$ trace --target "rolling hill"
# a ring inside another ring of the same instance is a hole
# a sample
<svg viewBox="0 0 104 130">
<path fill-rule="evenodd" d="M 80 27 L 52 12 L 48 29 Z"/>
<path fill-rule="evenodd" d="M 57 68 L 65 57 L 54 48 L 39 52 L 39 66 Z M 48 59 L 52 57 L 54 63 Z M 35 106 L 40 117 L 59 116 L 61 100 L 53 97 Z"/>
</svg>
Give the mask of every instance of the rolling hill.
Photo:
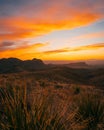
<svg viewBox="0 0 104 130">
<path fill-rule="evenodd" d="M 99 87 L 104 88 L 104 68 L 88 67 L 90 66 L 83 62 L 73 63 L 72 63 L 65 65 L 50 65 L 44 64 L 44 62 L 43 61 L 39 59 L 25 60 L 23 61 L 19 59 L 15 58 L 9 58 L 7 59 L 1 59 L 0 62 L 0 73 L 3 74 L 16 73 L 22 75 L 22 76 L 33 77 L 38 80 L 42 79 L 42 80 L 62 82 L 65 83 L 69 83 L 90 85 L 98 86 Z"/>
<path fill-rule="evenodd" d="M 23 61 L 19 59 L 15 58 L 11 58 L 5 59 L 6 58 L 0 60 L 0 73 L 11 73 L 18 72 L 27 71 L 31 71 L 39 69 L 41 69 L 45 68 L 45 64 L 39 59 L 25 60 Z"/>
</svg>

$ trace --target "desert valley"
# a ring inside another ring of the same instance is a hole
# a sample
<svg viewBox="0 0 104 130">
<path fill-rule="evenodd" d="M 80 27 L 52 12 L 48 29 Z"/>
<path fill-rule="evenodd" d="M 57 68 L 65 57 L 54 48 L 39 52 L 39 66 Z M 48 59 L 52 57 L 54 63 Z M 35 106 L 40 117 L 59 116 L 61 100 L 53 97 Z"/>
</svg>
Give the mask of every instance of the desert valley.
<svg viewBox="0 0 104 130">
<path fill-rule="evenodd" d="M 104 126 L 104 96 L 104 67 L 100 67 L 90 66 L 88 64 L 80 62 L 78 63 L 73 63 L 60 65 L 54 64 L 45 64 L 42 60 L 38 59 L 28 60 L 23 61 L 19 59 L 15 58 L 11 58 L 7 59 L 0 59 L 0 100 L 1 104 L 0 113 L 0 128 L 3 130 L 9 129 L 10 130 L 21 130 L 25 129 L 30 130 L 76 130 L 92 130 L 99 129 L 103 130 Z"/>
</svg>

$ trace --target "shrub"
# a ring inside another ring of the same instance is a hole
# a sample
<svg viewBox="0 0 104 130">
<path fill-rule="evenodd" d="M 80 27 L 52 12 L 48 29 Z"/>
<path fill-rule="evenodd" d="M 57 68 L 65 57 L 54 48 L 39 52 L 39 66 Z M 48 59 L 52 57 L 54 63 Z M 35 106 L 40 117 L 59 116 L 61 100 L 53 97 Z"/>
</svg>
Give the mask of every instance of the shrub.
<svg viewBox="0 0 104 130">
<path fill-rule="evenodd" d="M 39 82 L 41 87 L 45 88 L 47 85 L 45 81 L 41 81 Z"/>
<path fill-rule="evenodd" d="M 62 89 L 64 87 L 61 85 L 55 85 L 54 87 L 57 89 Z"/>
<path fill-rule="evenodd" d="M 80 87 L 76 86 L 75 88 L 74 86 L 74 94 L 79 94 L 81 90 Z"/>
<path fill-rule="evenodd" d="M 81 119 L 79 120 L 80 122 L 85 120 L 87 121 L 87 125 L 85 129 L 86 130 L 103 130 L 104 128 L 104 101 L 103 103 L 101 97 L 100 99 L 98 95 L 92 94 L 86 94 L 88 95 L 81 96 L 80 101 L 78 101 L 78 108 L 77 119 Z"/>
</svg>

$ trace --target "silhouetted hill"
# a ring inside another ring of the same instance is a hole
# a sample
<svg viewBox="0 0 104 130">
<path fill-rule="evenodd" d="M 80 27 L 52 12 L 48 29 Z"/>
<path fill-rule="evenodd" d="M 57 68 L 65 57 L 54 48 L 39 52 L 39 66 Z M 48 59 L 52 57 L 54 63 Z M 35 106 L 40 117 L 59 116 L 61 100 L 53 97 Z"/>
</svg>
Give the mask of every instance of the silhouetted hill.
<svg viewBox="0 0 104 130">
<path fill-rule="evenodd" d="M 41 69 L 45 68 L 45 64 L 39 59 L 27 60 L 23 61 L 19 59 L 15 58 L 7 58 L 9 59 L 4 58 L 2 59 L 0 59 L 0 73 L 8 73 L 17 72 L 26 71 L 30 71 L 34 70 Z"/>
<path fill-rule="evenodd" d="M 45 80 L 43 79 L 50 81 L 65 82 L 77 84 L 84 84 L 104 87 L 104 68 L 92 68 L 91 66 L 90 70 L 88 66 L 85 62 L 73 63 L 67 64 L 66 66 L 62 65 L 48 65 L 44 64 L 42 60 L 38 59 L 26 60 L 23 61 L 19 59 L 15 58 L 9 58 L 7 59 L 1 59 L 0 62 L 0 73 L 10 73 L 23 72 L 27 71 L 26 72 L 29 77 L 35 77 L 36 79 L 40 79 Z M 74 67 L 69 67 L 72 66 Z"/>
<path fill-rule="evenodd" d="M 73 68 L 91 68 L 92 66 L 87 64 L 86 62 L 75 62 L 73 63 L 74 62 L 66 64 L 61 64 L 61 66 Z"/>
<path fill-rule="evenodd" d="M 88 68 L 90 66 L 84 62 L 75 62 L 77 63 L 72 63 L 65 65 L 70 67 L 73 68 Z"/>
<path fill-rule="evenodd" d="M 22 65 L 22 69 L 23 68 L 26 70 L 33 71 L 31 70 L 42 69 L 46 67 L 46 66 L 43 62 L 43 61 L 39 59 L 35 59 L 35 58 L 31 60 L 27 60 L 23 61 Z"/>
<path fill-rule="evenodd" d="M 61 66 L 73 68 L 92 68 L 94 66 L 89 65 L 85 62 L 73 62 L 75 63 L 62 64 L 47 64 L 50 65 L 51 67 L 54 66 Z"/>
</svg>

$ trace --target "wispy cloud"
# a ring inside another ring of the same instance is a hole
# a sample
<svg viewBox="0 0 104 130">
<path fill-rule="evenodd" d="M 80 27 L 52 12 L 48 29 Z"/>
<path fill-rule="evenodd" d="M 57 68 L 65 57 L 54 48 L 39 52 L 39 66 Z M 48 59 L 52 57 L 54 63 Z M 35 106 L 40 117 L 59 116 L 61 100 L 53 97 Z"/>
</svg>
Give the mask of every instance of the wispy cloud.
<svg viewBox="0 0 104 130">
<path fill-rule="evenodd" d="M 42 40 L 40 36 L 45 36 L 45 35 L 55 31 L 66 30 L 68 30 L 88 25 L 100 20 L 104 19 L 104 0 L 86 0 L 88 1 L 82 0 L 31 0 L 3 1 L 4 0 L 0 1 L 0 57 L 9 57 L 13 56 L 21 58 L 30 58 L 38 56 L 41 58 L 41 57 L 46 58 L 45 56 L 51 55 L 58 54 L 56 55 L 61 54 L 79 52 L 86 50 L 96 50 L 102 48 L 104 48 L 104 43 L 102 43 L 90 45 L 81 46 L 72 48 L 59 48 L 62 47 L 64 42 L 62 43 L 59 42 L 57 46 L 55 41 L 54 43 L 51 38 L 47 36 L 48 38 L 50 40 L 46 40 L 47 38 Z M 75 37 L 76 39 L 75 40 L 91 38 L 96 38 L 94 37 L 100 38 L 104 37 L 104 32 L 96 32 L 98 33 L 89 34 L 85 34 L 81 36 Z M 51 43 L 51 47 L 55 45 L 58 49 L 52 50 L 48 50 L 46 46 L 50 43 L 46 43 L 46 41 L 48 41 Z M 36 44 L 31 45 L 31 41 L 33 43 L 36 39 L 35 40 L 36 36 L 40 38 Z M 45 47 L 46 51 L 42 51 L 41 47 Z M 60 37 L 59 35 L 59 39 L 61 39 Z M 27 40 L 32 39 L 29 41 Z M 93 43 L 96 42 L 95 40 Z M 62 33 L 61 36 L 63 35 Z M 64 35 L 63 38 L 64 40 Z"/>
<path fill-rule="evenodd" d="M 81 51 L 90 51 L 102 49 L 104 48 L 104 43 L 99 43 L 85 46 L 81 46 L 72 48 L 63 48 L 54 50 L 40 51 L 40 48 L 42 48 L 50 44 L 48 43 L 35 43 L 37 44 L 29 45 L 28 45 L 24 47 L 17 48 L 12 50 L 8 50 L 0 51 L 0 58 L 6 57 L 10 57 L 12 56 L 17 57 L 23 59 L 28 59 L 26 58 L 30 59 L 35 57 L 38 58 L 49 59 L 49 57 L 51 61 L 51 59 L 55 59 L 57 55 L 57 58 L 60 58 L 58 59 L 63 58 L 64 60 L 65 56 L 64 54 L 70 55 L 71 54 L 72 56 L 72 53 L 74 57 L 77 58 L 77 54 L 75 57 L 75 52 L 78 52 L 79 55 Z M 84 53 L 83 53 L 84 55 L 86 54 Z M 90 55 L 88 54 L 87 54 L 85 55 Z M 82 55 L 81 56 L 82 58 Z"/>
<path fill-rule="evenodd" d="M 44 51 L 43 53 L 48 54 L 53 54 L 60 53 L 69 52 L 70 49 L 68 48 L 61 48 L 63 49 L 52 50 L 48 51 Z"/>
<path fill-rule="evenodd" d="M 89 24 L 98 20 L 104 18 L 103 7 L 103 1 L 101 0 L 97 1 L 99 0 L 93 2 L 93 0 L 84 1 L 80 0 L 65 0 L 60 2 L 59 0 L 48 1 L 46 0 L 40 1 L 42 0 L 34 1 L 30 0 L 30 1 L 25 0 L 27 1 L 22 0 L 21 2 L 11 2 L 11 7 L 10 5 L 7 1 L 7 3 L 1 2 L 0 8 L 1 7 L 2 7 L 0 11 L 0 29 L 2 33 L 0 33 L 0 39 L 3 40 L 7 39 L 7 40 L 28 38 L 40 36 L 56 30 L 69 29 L 85 25 Z"/>
<path fill-rule="evenodd" d="M 104 48 L 104 43 L 99 43 L 95 44 L 89 45 L 77 47 L 70 50 L 71 51 L 80 51 L 91 50 L 95 50 L 99 49 Z"/>
<path fill-rule="evenodd" d="M 20 49 L 24 50 L 37 49 L 48 45 L 50 43 L 41 43 L 29 44 L 29 42 L 27 41 L 23 42 L 17 41 L 19 42 L 7 41 L 3 41 L 5 42 L 0 42 L 0 51 L 14 50 L 22 50 Z"/>
<path fill-rule="evenodd" d="M 83 39 L 87 39 L 100 38 L 104 38 L 104 31 L 100 31 L 102 32 L 98 32 L 85 34 L 80 35 L 80 36 L 73 37 L 69 40 L 73 40 L 77 39 L 78 40 Z"/>
<path fill-rule="evenodd" d="M 0 44 L 0 51 L 11 50 L 24 47 L 29 45 L 28 44 L 27 42 L 18 43 L 20 42 L 8 41 L 1 41 Z"/>
<path fill-rule="evenodd" d="M 48 54 L 53 55 L 51 54 L 65 53 L 70 52 L 68 53 L 73 52 L 81 51 L 90 50 L 95 50 L 99 49 L 104 48 L 104 43 L 98 43 L 96 44 L 89 45 L 85 46 L 81 46 L 72 48 L 64 48 L 55 50 L 45 51 L 43 52 L 44 54 Z"/>
</svg>

